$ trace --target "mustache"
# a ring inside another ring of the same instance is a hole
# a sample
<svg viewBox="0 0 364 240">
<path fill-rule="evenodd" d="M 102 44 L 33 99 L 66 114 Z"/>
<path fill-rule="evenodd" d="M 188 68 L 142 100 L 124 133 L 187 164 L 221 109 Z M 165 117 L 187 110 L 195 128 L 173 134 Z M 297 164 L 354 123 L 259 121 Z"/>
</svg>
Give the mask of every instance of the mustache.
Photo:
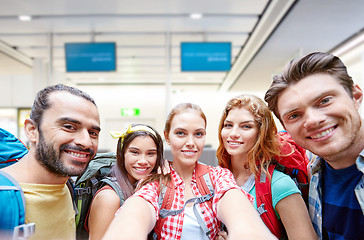
<svg viewBox="0 0 364 240">
<path fill-rule="evenodd" d="M 68 144 L 64 144 L 60 146 L 60 150 L 65 150 L 78 151 L 88 153 L 92 156 L 94 156 L 95 153 L 94 150 L 89 148 L 85 149 L 77 146 L 73 146 Z"/>
</svg>

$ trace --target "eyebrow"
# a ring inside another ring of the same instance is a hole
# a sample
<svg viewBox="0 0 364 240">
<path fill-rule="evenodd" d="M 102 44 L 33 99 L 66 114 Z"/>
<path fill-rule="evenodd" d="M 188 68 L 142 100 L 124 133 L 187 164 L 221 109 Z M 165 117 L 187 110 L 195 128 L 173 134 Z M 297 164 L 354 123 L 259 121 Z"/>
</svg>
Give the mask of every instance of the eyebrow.
<svg viewBox="0 0 364 240">
<path fill-rule="evenodd" d="M 62 122 L 69 122 L 80 125 L 83 124 L 80 121 L 72 118 L 66 117 L 62 117 L 64 118 L 61 118 L 57 121 L 61 123 Z M 93 129 L 100 132 L 101 130 L 101 128 L 97 126 L 93 126 L 92 129 Z"/>
<path fill-rule="evenodd" d="M 239 123 L 239 124 L 244 123 L 251 123 L 249 122 L 255 123 L 255 120 L 248 120 L 240 122 Z M 224 122 L 232 123 L 234 121 L 226 120 Z"/>
<path fill-rule="evenodd" d="M 129 145 L 128 149 L 139 150 L 140 152 L 140 149 L 138 147 L 130 146 Z M 151 149 L 146 150 L 148 151 L 157 151 L 157 149 L 155 148 L 151 148 Z"/>
<path fill-rule="evenodd" d="M 291 113 L 297 110 L 299 108 L 295 108 L 291 109 L 286 112 L 282 114 L 282 119 Z"/>
<path fill-rule="evenodd" d="M 329 89 L 331 90 L 328 90 L 319 94 L 319 95 L 310 100 L 310 103 L 313 103 L 328 95 L 334 95 L 335 93 L 335 89 L 333 90 Z M 295 107 L 295 108 L 290 109 L 283 114 L 282 113 L 282 118 L 288 115 L 293 112 L 298 110 L 300 108 Z"/>
</svg>

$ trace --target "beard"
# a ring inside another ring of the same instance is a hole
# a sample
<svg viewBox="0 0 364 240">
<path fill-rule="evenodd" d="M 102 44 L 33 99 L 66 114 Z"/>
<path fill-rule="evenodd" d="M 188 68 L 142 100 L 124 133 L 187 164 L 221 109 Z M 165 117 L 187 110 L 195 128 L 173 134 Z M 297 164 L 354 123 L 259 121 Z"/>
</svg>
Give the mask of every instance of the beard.
<svg viewBox="0 0 364 240">
<path fill-rule="evenodd" d="M 59 176 L 64 177 L 68 177 L 80 175 L 84 172 L 88 164 L 82 163 L 75 161 L 74 160 L 73 165 L 68 166 L 60 159 L 61 151 L 68 149 L 70 150 L 81 151 L 90 153 L 90 156 L 94 156 L 94 151 L 91 149 L 84 149 L 66 144 L 61 145 L 58 151 L 51 144 L 47 144 L 40 129 L 39 129 L 39 141 L 36 147 L 36 159 L 50 172 Z"/>
</svg>

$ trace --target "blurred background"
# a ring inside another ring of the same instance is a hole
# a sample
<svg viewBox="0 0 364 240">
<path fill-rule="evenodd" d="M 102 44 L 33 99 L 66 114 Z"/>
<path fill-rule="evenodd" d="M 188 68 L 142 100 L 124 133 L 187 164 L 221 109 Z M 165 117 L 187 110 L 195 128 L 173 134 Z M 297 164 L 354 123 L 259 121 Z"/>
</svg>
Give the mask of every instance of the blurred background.
<svg viewBox="0 0 364 240">
<path fill-rule="evenodd" d="M 61 83 L 77 87 L 89 93 L 95 100 L 100 110 L 102 131 L 100 137 L 99 151 L 115 151 L 117 141 L 110 137 L 108 130 L 119 130 L 131 123 L 145 123 L 154 127 L 162 134 L 165 118 L 171 108 L 181 102 L 192 102 L 200 105 L 208 118 L 206 150 L 212 157 L 218 145 L 217 130 L 222 110 L 229 99 L 241 93 L 251 93 L 263 98 L 273 76 L 281 71 L 290 60 L 313 51 L 329 52 L 340 57 L 347 66 L 349 73 L 355 82 L 364 88 L 364 0 L 296 0 L 193 0 L 136 0 L 132 1 L 118 0 L 31 0 L 0 0 L 0 126 L 27 142 L 22 130 L 24 119 L 28 116 L 35 94 L 45 86 Z"/>
</svg>

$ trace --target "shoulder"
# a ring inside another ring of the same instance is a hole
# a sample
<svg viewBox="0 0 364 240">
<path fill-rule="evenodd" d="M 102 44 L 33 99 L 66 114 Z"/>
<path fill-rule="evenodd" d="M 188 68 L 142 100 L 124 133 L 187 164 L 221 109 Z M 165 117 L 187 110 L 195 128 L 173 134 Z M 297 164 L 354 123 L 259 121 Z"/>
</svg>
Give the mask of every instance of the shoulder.
<svg viewBox="0 0 364 240">
<path fill-rule="evenodd" d="M 92 205 L 95 206 L 103 206 L 112 207 L 110 206 L 120 207 L 120 201 L 119 197 L 114 190 L 106 188 L 99 191 L 95 196 L 92 202 Z"/>
<path fill-rule="evenodd" d="M 208 166 L 211 174 L 218 175 L 232 175 L 231 171 L 229 169 L 218 166 L 214 167 L 212 166 Z"/>
<path fill-rule="evenodd" d="M 275 187 L 286 188 L 290 188 L 295 187 L 297 188 L 295 183 L 291 177 L 284 173 L 280 171 L 276 170 L 273 171 L 273 172 L 271 184 L 272 184 L 272 189 L 275 185 Z"/>
<path fill-rule="evenodd" d="M 276 204 L 282 199 L 286 197 L 296 193 L 300 193 L 299 189 L 295 183 L 291 178 L 291 177 L 279 171 L 275 170 L 274 170 L 272 178 L 271 189 L 272 187 L 272 196 L 273 206 L 275 207 Z"/>
</svg>

